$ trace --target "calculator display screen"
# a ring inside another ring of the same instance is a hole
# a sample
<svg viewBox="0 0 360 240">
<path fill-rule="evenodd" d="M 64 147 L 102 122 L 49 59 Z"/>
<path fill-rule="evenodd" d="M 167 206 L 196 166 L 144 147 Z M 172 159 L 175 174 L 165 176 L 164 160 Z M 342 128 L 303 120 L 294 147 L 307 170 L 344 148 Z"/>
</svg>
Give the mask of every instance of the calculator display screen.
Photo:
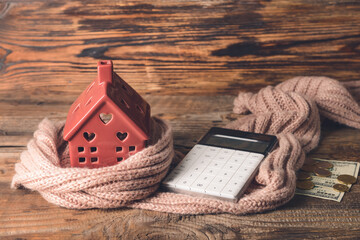
<svg viewBox="0 0 360 240">
<path fill-rule="evenodd" d="M 268 147 L 270 143 L 258 140 L 245 138 L 230 136 L 220 134 L 216 134 L 208 137 L 204 143 L 210 145 L 222 147 L 235 149 L 238 150 L 242 150 L 261 153 L 265 152 Z"/>
</svg>

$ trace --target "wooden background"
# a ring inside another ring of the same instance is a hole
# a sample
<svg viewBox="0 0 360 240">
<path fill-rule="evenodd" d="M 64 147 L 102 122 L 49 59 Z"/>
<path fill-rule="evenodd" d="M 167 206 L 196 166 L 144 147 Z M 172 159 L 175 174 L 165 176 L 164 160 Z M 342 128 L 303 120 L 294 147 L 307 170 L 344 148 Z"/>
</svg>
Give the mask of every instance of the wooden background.
<svg viewBox="0 0 360 240">
<path fill-rule="evenodd" d="M 251 239 L 298 239 L 322 237 L 328 239 L 358 239 L 360 235 L 360 187 L 357 183 L 340 203 L 298 196 L 282 207 L 267 213 L 238 216 L 228 214 L 206 215 L 179 215 L 133 209 L 99 210 L 78 211 L 65 209 L 49 204 L 36 192 L 9 189 L 15 165 L 41 119 L 47 117 L 53 120 L 64 120 L 70 105 L 96 75 L 96 62 L 100 59 L 113 59 L 115 66 L 115 71 L 148 100 L 152 108 L 152 113 L 170 121 L 174 130 L 176 149 L 186 153 L 210 126 L 222 126 L 231 120 L 232 99 L 238 91 L 254 91 L 270 84 L 275 84 L 298 75 L 324 75 L 343 81 L 358 80 L 360 69 L 360 1 L 342 0 L 323 1 L 305 0 L 293 1 L 289 0 L 193 1 L 182 0 L 128 1 L 89 1 L 16 1 L 0 3 L 0 238 L 39 239 L 51 238 L 66 239 Z M 310 156 L 359 162 L 360 142 L 360 131 L 325 121 L 321 145 Z"/>
</svg>

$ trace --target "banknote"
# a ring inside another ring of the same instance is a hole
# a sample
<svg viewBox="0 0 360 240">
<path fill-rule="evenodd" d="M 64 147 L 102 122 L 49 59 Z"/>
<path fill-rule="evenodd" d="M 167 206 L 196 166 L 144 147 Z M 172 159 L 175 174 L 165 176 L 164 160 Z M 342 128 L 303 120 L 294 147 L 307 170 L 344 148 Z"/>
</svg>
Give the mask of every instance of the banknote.
<svg viewBox="0 0 360 240">
<path fill-rule="evenodd" d="M 324 161 L 329 162 L 333 164 L 333 168 L 329 169 L 331 171 L 332 175 L 329 177 L 319 177 L 312 173 L 312 181 L 315 185 L 320 186 L 318 185 L 329 187 L 333 188 L 332 187 L 333 185 L 339 183 L 336 178 L 340 175 L 347 174 L 352 176 L 357 177 L 359 172 L 360 163 L 354 162 L 342 161 L 328 160 L 316 158 L 313 158 L 314 160 L 319 161 Z M 350 188 L 351 184 L 346 185 Z"/>
<path fill-rule="evenodd" d="M 315 182 L 315 187 L 312 189 L 308 190 L 296 189 L 296 190 L 295 194 L 308 196 L 318 198 L 340 202 L 342 199 L 344 195 L 344 192 L 339 192 L 335 191 L 332 187 L 327 187 L 319 185 L 318 187 Z"/>
<path fill-rule="evenodd" d="M 347 174 L 352 176 L 357 177 L 359 173 L 360 163 L 354 162 L 344 161 L 330 160 L 315 158 L 312 159 L 319 161 L 324 161 L 329 162 L 333 164 L 333 166 L 330 170 L 332 174 L 330 177 L 319 177 L 312 173 L 312 181 L 315 185 L 314 189 L 306 190 L 296 189 L 296 194 L 314 197 L 340 202 L 344 196 L 344 192 L 339 192 L 333 189 L 333 185 L 339 183 L 336 178 L 340 175 Z M 346 185 L 351 189 L 351 184 Z"/>
</svg>

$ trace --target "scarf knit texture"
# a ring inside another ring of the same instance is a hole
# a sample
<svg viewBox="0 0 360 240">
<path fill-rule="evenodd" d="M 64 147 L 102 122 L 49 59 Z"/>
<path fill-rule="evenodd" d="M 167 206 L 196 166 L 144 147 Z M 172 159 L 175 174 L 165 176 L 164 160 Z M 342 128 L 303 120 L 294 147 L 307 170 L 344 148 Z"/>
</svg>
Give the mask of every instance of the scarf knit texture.
<svg viewBox="0 0 360 240">
<path fill-rule="evenodd" d="M 45 118 L 41 123 L 27 146 L 27 150 L 21 153 L 21 162 L 15 165 L 15 174 L 11 183 L 12 188 L 24 187 L 38 192 L 49 202 L 69 209 L 114 208 L 125 207 L 145 209 L 171 213 L 190 214 L 228 213 L 239 214 L 253 213 L 273 209 L 286 203 L 294 196 L 296 185 L 296 172 L 304 163 L 306 154 L 317 146 L 320 138 L 321 116 L 354 128 L 360 129 L 360 107 L 356 101 L 360 99 L 360 81 L 342 83 L 326 77 L 295 77 L 274 87 L 270 86 L 263 88 L 257 94 L 240 92 L 234 101 L 234 112 L 243 116 L 225 126 L 227 128 L 273 135 L 277 136 L 279 144 L 263 161 L 253 182 L 237 203 L 207 198 L 196 197 L 159 190 L 160 183 L 167 173 L 173 160 L 177 158 L 174 152 L 172 132 L 169 124 L 157 118 L 152 118 L 151 135 L 152 142 L 150 146 L 117 165 L 95 169 L 71 168 L 67 143 L 62 139 L 63 121 L 54 123 Z"/>
</svg>

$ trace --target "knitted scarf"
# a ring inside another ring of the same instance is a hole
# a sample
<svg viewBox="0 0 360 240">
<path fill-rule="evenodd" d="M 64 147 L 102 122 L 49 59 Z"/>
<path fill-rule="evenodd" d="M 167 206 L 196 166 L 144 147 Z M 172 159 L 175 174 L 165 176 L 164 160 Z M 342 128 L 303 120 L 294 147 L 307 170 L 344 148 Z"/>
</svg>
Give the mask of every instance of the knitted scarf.
<svg viewBox="0 0 360 240">
<path fill-rule="evenodd" d="M 172 133 L 169 124 L 157 118 L 152 118 L 151 136 L 152 142 L 149 147 L 114 166 L 93 169 L 79 168 L 70 168 L 68 147 L 62 136 L 64 122 L 52 122 L 45 118 L 41 123 L 32 140 L 28 143 L 27 150 L 21 154 L 21 162 L 15 165 L 15 172 L 11 186 L 16 189 L 22 186 L 40 193 L 47 201 L 63 207 L 76 209 L 131 207 L 166 212 L 186 214 L 228 213 L 241 214 L 258 212 L 273 209 L 288 202 L 294 195 L 296 184 L 296 171 L 303 165 L 306 154 L 318 145 L 320 137 L 320 115 L 340 123 L 360 129 L 360 108 L 356 101 L 360 99 L 360 81 L 349 82 L 342 84 L 335 80 L 324 77 L 296 77 L 280 84 L 275 87 L 269 86 L 262 89 L 257 94 L 240 92 L 234 102 L 234 112 L 245 115 L 228 124 L 227 128 L 266 134 L 276 135 L 279 142 L 278 147 L 269 154 L 261 164 L 257 175 L 245 194 L 237 203 L 207 198 L 197 197 L 161 191 L 159 186 L 169 169 L 174 156 Z"/>
</svg>

